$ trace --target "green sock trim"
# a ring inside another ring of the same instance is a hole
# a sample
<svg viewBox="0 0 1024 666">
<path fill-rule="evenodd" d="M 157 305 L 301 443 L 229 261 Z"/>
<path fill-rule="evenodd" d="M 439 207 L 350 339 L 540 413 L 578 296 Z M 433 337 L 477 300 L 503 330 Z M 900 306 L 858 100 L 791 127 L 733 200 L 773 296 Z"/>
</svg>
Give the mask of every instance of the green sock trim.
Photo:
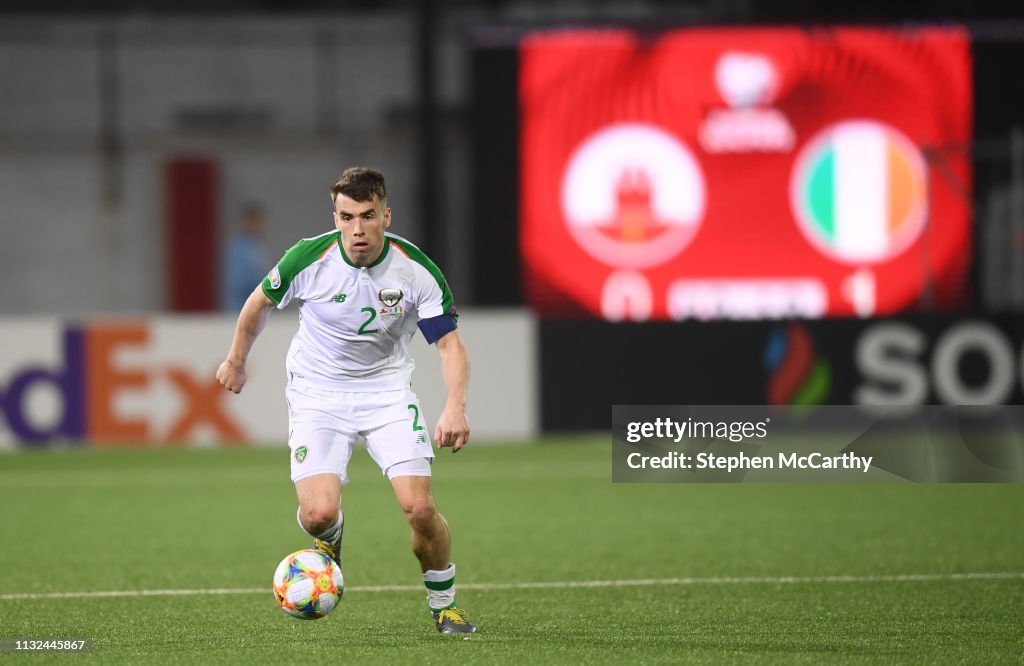
<svg viewBox="0 0 1024 666">
<path fill-rule="evenodd" d="M 450 589 L 454 584 L 455 580 L 453 576 L 451 579 L 444 581 L 424 581 L 424 585 L 430 590 L 437 591 L 444 591 Z"/>
</svg>

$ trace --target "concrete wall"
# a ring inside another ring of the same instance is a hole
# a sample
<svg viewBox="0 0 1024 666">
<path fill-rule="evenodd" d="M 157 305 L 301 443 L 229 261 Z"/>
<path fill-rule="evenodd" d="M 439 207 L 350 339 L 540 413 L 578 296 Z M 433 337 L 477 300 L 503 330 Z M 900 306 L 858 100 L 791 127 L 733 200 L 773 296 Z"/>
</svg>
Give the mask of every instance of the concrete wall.
<svg viewBox="0 0 1024 666">
<path fill-rule="evenodd" d="M 229 236 L 242 203 L 261 202 L 269 213 L 267 248 L 272 261 L 299 238 L 318 234 L 331 226 L 328 188 L 343 167 L 355 164 L 377 165 L 387 174 L 395 232 L 424 243 L 417 195 L 416 92 L 412 19 L 402 12 L 367 15 L 285 18 L 112 18 L 104 20 L 9 18 L 0 27 L 0 238 L 0 261 L 8 270 L 0 313 L 153 313 L 166 307 L 164 168 L 175 157 L 204 157 L 218 163 L 220 186 L 219 236 Z M 445 124 L 445 171 L 449 176 L 447 234 L 456 249 L 466 228 L 464 141 L 460 128 Z M 464 103 L 462 34 L 450 25 L 440 32 L 440 104 L 448 108 Z M 460 253 L 452 251 L 446 274 L 461 303 L 472 297 Z"/>
</svg>

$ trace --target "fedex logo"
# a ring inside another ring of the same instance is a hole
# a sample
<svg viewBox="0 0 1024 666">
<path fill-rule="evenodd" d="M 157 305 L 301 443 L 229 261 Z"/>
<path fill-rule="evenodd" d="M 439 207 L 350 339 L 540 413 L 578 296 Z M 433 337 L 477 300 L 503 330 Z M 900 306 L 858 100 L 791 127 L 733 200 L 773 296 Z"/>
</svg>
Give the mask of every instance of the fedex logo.
<svg viewBox="0 0 1024 666">
<path fill-rule="evenodd" d="M 17 441 L 37 445 L 53 440 L 85 440 L 105 444 L 121 445 L 152 441 L 182 442 L 191 438 L 200 430 L 211 432 L 218 441 L 235 442 L 245 440 L 245 434 L 222 402 L 227 393 L 214 377 L 215 366 L 200 372 L 175 362 L 143 361 L 118 364 L 117 357 L 123 354 L 136 356 L 151 351 L 151 329 L 146 323 L 112 323 L 63 328 L 59 358 L 55 365 L 21 365 L 5 376 L 0 375 L 0 431 L 6 426 Z M 57 395 L 60 406 L 54 416 L 42 422 L 31 414 L 30 397 L 37 391 L 48 391 Z M 122 401 L 140 403 L 149 407 L 142 413 L 127 414 L 118 407 Z M 165 401 L 152 399 L 158 388 L 171 386 L 177 400 Z M 166 413 L 171 402 L 178 407 Z"/>
</svg>

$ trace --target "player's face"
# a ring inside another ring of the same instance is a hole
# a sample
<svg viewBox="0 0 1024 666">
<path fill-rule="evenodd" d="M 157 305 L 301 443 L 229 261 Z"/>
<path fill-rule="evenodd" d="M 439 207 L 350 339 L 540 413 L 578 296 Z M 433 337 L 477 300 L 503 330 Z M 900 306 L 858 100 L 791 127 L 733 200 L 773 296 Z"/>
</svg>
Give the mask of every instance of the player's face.
<svg viewBox="0 0 1024 666">
<path fill-rule="evenodd" d="M 334 219 L 336 227 L 341 233 L 344 253 L 355 266 L 369 266 L 380 256 L 384 246 L 384 231 L 390 226 L 391 212 L 375 194 L 372 202 L 360 202 L 339 193 L 335 201 Z"/>
</svg>

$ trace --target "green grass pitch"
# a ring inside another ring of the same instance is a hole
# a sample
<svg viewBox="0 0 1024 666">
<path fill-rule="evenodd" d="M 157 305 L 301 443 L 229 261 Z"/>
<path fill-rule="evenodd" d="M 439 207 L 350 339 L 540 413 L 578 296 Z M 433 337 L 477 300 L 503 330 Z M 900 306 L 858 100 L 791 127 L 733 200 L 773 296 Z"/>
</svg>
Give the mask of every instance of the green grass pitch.
<svg viewBox="0 0 1024 666">
<path fill-rule="evenodd" d="M 335 613 L 315 623 L 295 620 L 278 611 L 269 587 L 275 566 L 283 556 L 310 543 L 297 525 L 286 449 L 223 449 L 73 450 L 0 455 L 0 638 L 92 638 L 89 654 L 2 654 L 0 661 L 128 663 L 376 663 L 443 664 L 604 663 L 1004 663 L 1024 660 L 1024 485 L 856 485 L 612 485 L 608 439 L 575 438 L 515 446 L 471 446 L 454 457 L 445 451 L 435 466 L 436 496 L 453 529 L 460 602 L 481 630 L 468 639 L 437 635 L 429 616 L 407 529 L 388 486 L 363 451 L 355 455 L 346 491 L 345 598 Z M 221 589 L 224 594 L 17 597 L 22 594 Z M 953 576 L 972 573 L 1012 573 L 999 579 Z M 587 587 L 568 582 L 618 581 Z"/>
</svg>

